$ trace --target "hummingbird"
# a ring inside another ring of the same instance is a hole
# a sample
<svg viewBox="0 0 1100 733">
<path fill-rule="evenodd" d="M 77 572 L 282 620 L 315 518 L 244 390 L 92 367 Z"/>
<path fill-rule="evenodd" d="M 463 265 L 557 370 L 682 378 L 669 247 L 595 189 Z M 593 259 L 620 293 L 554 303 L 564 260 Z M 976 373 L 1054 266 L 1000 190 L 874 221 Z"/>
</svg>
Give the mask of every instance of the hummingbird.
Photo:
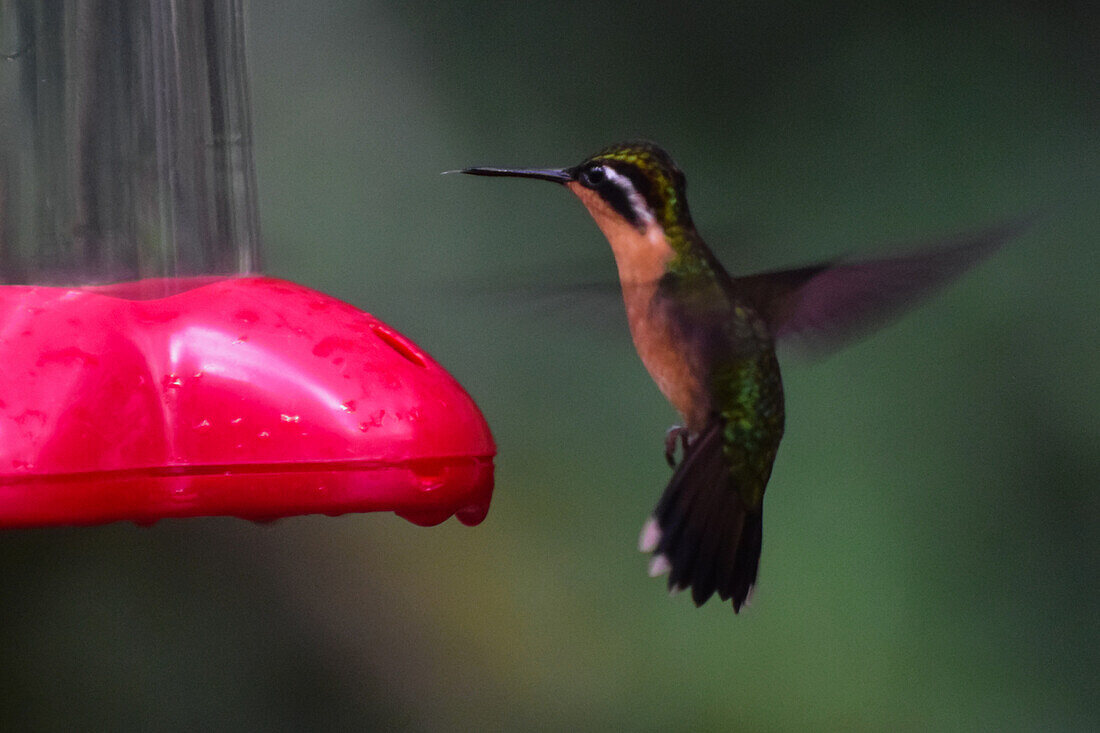
<svg viewBox="0 0 1100 733">
<path fill-rule="evenodd" d="M 693 601 L 699 607 L 715 594 L 739 613 L 756 584 L 762 541 L 762 503 L 785 426 L 784 395 L 776 344 L 796 336 L 821 350 L 834 348 L 899 314 L 902 310 L 994 251 L 1020 227 L 1006 225 L 949 239 L 910 254 L 854 262 L 836 261 L 739 277 L 730 276 L 695 228 L 688 206 L 684 174 L 664 149 L 645 141 L 614 144 L 568 168 L 467 168 L 456 172 L 473 175 L 529 178 L 561 184 L 580 199 L 612 247 L 633 344 L 651 377 L 682 419 L 665 433 L 665 456 L 674 473 L 639 537 L 639 550 L 652 555 L 648 572 L 653 578 L 667 573 L 672 593 L 690 588 Z"/>
</svg>

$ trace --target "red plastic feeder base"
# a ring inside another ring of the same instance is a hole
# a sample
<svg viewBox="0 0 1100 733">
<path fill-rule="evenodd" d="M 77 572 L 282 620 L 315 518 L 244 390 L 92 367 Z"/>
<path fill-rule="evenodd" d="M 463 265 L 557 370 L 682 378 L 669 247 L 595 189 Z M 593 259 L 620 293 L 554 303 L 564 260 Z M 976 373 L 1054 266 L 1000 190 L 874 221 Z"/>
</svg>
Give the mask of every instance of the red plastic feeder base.
<svg viewBox="0 0 1100 733">
<path fill-rule="evenodd" d="M 459 384 L 420 348 L 374 317 L 329 296 L 286 281 L 255 277 L 141 282 L 91 288 L 0 286 L 0 527 L 93 524 L 127 519 L 146 524 L 167 517 L 227 515 L 262 521 L 298 514 L 392 511 L 416 523 L 430 526 L 455 515 L 465 524 L 477 524 L 485 517 L 492 495 L 494 443 L 480 411 Z"/>
</svg>

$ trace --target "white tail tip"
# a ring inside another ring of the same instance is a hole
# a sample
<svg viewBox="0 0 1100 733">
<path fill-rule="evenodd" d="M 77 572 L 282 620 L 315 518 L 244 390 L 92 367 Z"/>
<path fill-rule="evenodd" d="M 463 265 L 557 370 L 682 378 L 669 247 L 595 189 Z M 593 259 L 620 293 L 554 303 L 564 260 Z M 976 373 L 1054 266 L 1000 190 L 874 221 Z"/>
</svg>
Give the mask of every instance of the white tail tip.
<svg viewBox="0 0 1100 733">
<path fill-rule="evenodd" d="M 654 551 L 657 547 L 661 537 L 661 532 L 655 518 L 651 518 L 646 521 L 640 534 L 638 546 L 640 551 L 644 553 L 649 553 Z"/>
<path fill-rule="evenodd" d="M 650 577 L 655 578 L 667 573 L 671 570 L 671 565 L 667 557 L 662 554 L 654 556 L 650 562 L 648 572 Z"/>
</svg>

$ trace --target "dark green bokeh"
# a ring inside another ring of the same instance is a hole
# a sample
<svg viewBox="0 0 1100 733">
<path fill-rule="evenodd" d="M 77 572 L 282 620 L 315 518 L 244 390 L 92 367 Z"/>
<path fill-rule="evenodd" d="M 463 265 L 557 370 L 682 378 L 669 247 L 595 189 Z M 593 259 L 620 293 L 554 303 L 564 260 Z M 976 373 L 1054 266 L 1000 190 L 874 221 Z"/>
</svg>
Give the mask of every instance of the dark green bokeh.
<svg viewBox="0 0 1100 733">
<path fill-rule="evenodd" d="M 499 442 L 497 497 L 483 526 L 418 528 L 389 515 L 292 519 L 265 526 L 224 519 L 0 535 L 5 598 L 0 618 L 0 719 L 4 728 L 458 729 L 975 730 L 1095 730 L 1100 661 L 1098 500 L 1100 382 L 1095 349 L 1100 195 L 1100 19 L 1087 3 L 995 2 L 982 7 L 751 2 L 716 6 L 406 3 L 384 6 L 350 2 L 253 3 L 249 36 L 260 194 L 269 272 L 324 290 L 373 312 L 426 347 L 462 381 L 482 406 Z M 674 417 L 634 356 L 617 312 L 566 310 L 537 314 L 511 292 L 518 281 L 540 287 L 614 277 L 608 247 L 576 200 L 546 184 L 439 177 L 439 171 L 470 165 L 565 166 L 612 141 L 639 135 L 665 144 L 687 172 L 696 223 L 737 273 L 862 252 L 1042 211 L 1041 223 L 950 290 L 894 327 L 816 365 L 787 364 L 788 430 L 769 489 L 761 579 L 752 607 L 738 617 L 718 602 L 697 610 L 647 577 L 635 537 L 667 478 L 660 439 Z"/>
</svg>

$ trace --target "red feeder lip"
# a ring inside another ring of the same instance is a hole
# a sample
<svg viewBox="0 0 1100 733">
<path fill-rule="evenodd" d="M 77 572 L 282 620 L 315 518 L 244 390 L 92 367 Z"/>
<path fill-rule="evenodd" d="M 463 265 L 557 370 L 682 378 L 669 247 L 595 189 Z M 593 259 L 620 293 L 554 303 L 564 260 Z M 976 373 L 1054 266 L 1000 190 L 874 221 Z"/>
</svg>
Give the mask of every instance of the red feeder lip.
<svg viewBox="0 0 1100 733">
<path fill-rule="evenodd" d="M 492 493 L 495 447 L 487 424 L 472 399 L 444 369 L 416 345 L 384 323 L 344 302 L 293 283 L 259 276 L 217 279 L 155 280 L 87 288 L 0 286 L 0 527 L 91 524 L 127 519 L 146 524 L 167 517 L 227 515 L 262 521 L 296 514 L 392 511 L 418 524 L 436 524 L 455 514 L 465 524 L 478 524 L 487 512 Z"/>
</svg>

